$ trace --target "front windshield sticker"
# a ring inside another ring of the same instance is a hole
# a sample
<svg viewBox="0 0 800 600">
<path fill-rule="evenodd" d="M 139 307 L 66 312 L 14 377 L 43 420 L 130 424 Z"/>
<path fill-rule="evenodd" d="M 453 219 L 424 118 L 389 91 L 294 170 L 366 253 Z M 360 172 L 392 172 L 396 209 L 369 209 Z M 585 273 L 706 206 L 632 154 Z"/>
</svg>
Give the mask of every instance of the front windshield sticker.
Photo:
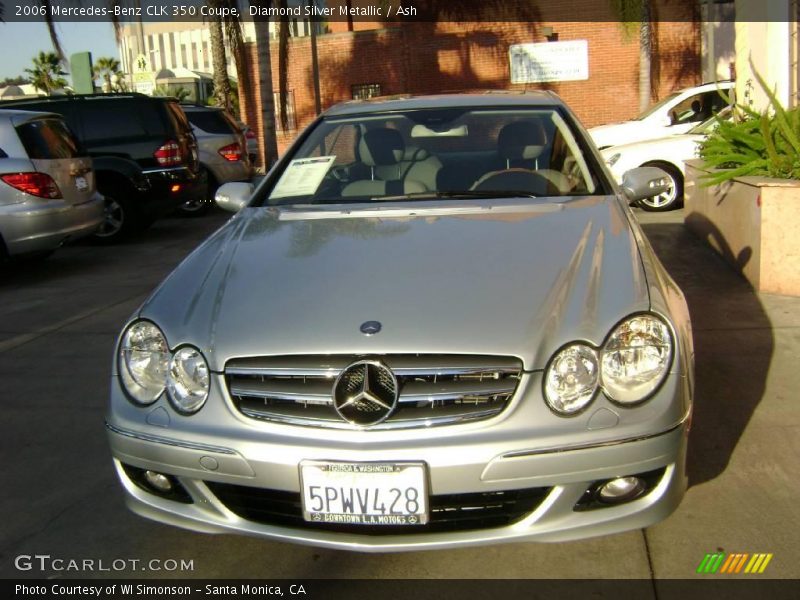
<svg viewBox="0 0 800 600">
<path fill-rule="evenodd" d="M 322 156 L 324 157 L 305 158 L 292 160 L 271 193 L 269 198 L 276 198 L 311 195 L 315 194 L 321 183 L 335 161 L 336 156 Z"/>
</svg>

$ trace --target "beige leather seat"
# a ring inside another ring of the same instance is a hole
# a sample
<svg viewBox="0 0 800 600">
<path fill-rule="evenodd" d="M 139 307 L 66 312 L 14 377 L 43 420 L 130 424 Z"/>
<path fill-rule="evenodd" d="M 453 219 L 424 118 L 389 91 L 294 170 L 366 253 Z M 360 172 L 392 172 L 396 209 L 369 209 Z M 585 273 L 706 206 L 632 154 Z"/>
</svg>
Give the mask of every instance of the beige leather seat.
<svg viewBox="0 0 800 600">
<path fill-rule="evenodd" d="M 429 190 L 437 190 L 437 175 L 442 167 L 441 161 L 436 157 L 430 154 L 426 149 L 413 146 L 406 146 L 403 157 L 396 165 L 383 165 L 375 167 L 375 172 L 380 179 L 388 180 L 395 179 L 408 179 L 422 183 Z"/>
<path fill-rule="evenodd" d="M 486 174 L 473 184 L 472 190 L 517 189 L 508 187 L 512 181 L 519 183 L 545 180 L 549 185 L 536 185 L 534 189 L 524 189 L 541 195 L 549 193 L 563 193 L 569 191 L 570 185 L 568 178 L 561 172 L 545 168 L 539 168 L 539 159 L 549 143 L 548 136 L 543 123 L 539 119 L 511 123 L 503 127 L 498 136 L 498 154 L 505 164 L 505 169 L 500 169 Z M 523 177 L 519 171 L 525 171 L 535 174 L 537 177 Z M 518 175 L 511 175 L 507 172 L 514 172 Z"/>
<path fill-rule="evenodd" d="M 371 178 L 352 182 L 345 186 L 341 194 L 343 198 L 367 196 L 390 196 L 421 192 L 429 190 L 423 183 L 407 177 L 401 177 L 400 165 L 405 156 L 405 145 L 401 134 L 394 129 L 382 128 L 367 131 L 362 135 L 358 148 L 360 157 L 363 164 L 370 168 Z"/>
</svg>

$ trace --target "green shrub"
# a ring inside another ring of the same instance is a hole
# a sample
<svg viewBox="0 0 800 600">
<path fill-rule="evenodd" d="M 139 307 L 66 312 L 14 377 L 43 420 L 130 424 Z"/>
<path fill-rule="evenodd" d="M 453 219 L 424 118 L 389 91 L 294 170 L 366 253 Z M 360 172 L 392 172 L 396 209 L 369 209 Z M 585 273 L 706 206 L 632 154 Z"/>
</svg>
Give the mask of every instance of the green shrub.
<svg viewBox="0 0 800 600">
<path fill-rule="evenodd" d="M 754 71 L 756 79 L 769 98 L 771 104 L 763 113 L 759 113 L 746 106 L 736 105 L 736 119 L 728 122 L 717 118 L 718 126 L 699 147 L 699 155 L 708 165 L 719 170 L 705 176 L 703 185 L 709 186 L 742 176 L 765 176 L 784 179 L 800 179 L 800 109 L 786 110 L 760 75 Z"/>
</svg>

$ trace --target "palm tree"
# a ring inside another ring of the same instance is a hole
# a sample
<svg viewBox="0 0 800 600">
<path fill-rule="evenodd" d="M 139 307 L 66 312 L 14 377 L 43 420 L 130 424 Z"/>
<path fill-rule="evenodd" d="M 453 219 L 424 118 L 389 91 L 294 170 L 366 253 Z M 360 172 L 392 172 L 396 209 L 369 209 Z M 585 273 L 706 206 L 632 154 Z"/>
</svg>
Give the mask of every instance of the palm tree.
<svg viewBox="0 0 800 600">
<path fill-rule="evenodd" d="M 259 96 L 258 101 L 260 106 L 262 123 L 262 135 L 264 147 L 264 162 L 267 169 L 273 161 L 277 159 L 278 154 L 276 132 L 275 111 L 271 62 L 269 20 L 256 19 L 254 23 L 256 48 L 259 66 Z"/>
<path fill-rule="evenodd" d="M 638 30 L 639 44 L 639 113 L 644 112 L 649 106 L 651 102 L 653 55 L 654 55 L 655 39 L 652 18 L 652 0 L 611 0 L 612 8 L 618 17 L 626 37 L 632 37 Z"/>
<path fill-rule="evenodd" d="M 232 107 L 231 99 L 232 89 L 228 75 L 223 30 L 223 21 L 218 9 L 223 5 L 222 0 L 208 0 L 208 6 L 216 14 L 209 19 L 209 28 L 214 86 L 214 94 L 216 98 L 216 105 L 225 108 L 230 114 Z"/>
<path fill-rule="evenodd" d="M 120 63 L 117 59 L 110 57 L 99 57 L 93 67 L 95 78 L 101 79 L 104 83 L 102 86 L 103 91 L 111 92 L 114 91 L 122 91 L 123 74 L 120 69 Z"/>
<path fill-rule="evenodd" d="M 177 98 L 181 102 L 191 98 L 191 92 L 182 86 L 172 87 L 161 85 L 154 88 L 152 96 L 171 97 Z"/>
<path fill-rule="evenodd" d="M 24 70 L 30 75 L 31 81 L 35 88 L 44 91 L 47 95 L 51 95 L 55 91 L 63 89 L 67 86 L 67 80 L 62 76 L 69 74 L 61 70 L 61 63 L 58 55 L 53 52 L 42 52 L 33 58 L 33 68 Z"/>
</svg>

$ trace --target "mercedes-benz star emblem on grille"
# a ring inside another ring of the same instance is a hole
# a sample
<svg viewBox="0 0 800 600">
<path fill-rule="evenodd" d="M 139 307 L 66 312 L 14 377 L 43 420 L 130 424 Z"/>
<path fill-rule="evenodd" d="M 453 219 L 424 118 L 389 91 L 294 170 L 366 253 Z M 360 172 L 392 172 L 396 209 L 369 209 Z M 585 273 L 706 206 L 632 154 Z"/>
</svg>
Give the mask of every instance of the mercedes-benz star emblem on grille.
<svg viewBox="0 0 800 600">
<path fill-rule="evenodd" d="M 360 330 L 364 335 L 370 336 L 376 334 L 381 331 L 382 325 L 379 321 L 366 321 L 360 326 Z"/>
<path fill-rule="evenodd" d="M 396 406 L 399 395 L 399 388 L 397 380 L 393 372 L 381 362 L 372 360 L 363 360 L 351 364 L 342 371 L 333 386 L 333 403 L 338 414 L 346 421 L 355 425 L 364 427 L 378 424 L 388 418 Z"/>
</svg>

